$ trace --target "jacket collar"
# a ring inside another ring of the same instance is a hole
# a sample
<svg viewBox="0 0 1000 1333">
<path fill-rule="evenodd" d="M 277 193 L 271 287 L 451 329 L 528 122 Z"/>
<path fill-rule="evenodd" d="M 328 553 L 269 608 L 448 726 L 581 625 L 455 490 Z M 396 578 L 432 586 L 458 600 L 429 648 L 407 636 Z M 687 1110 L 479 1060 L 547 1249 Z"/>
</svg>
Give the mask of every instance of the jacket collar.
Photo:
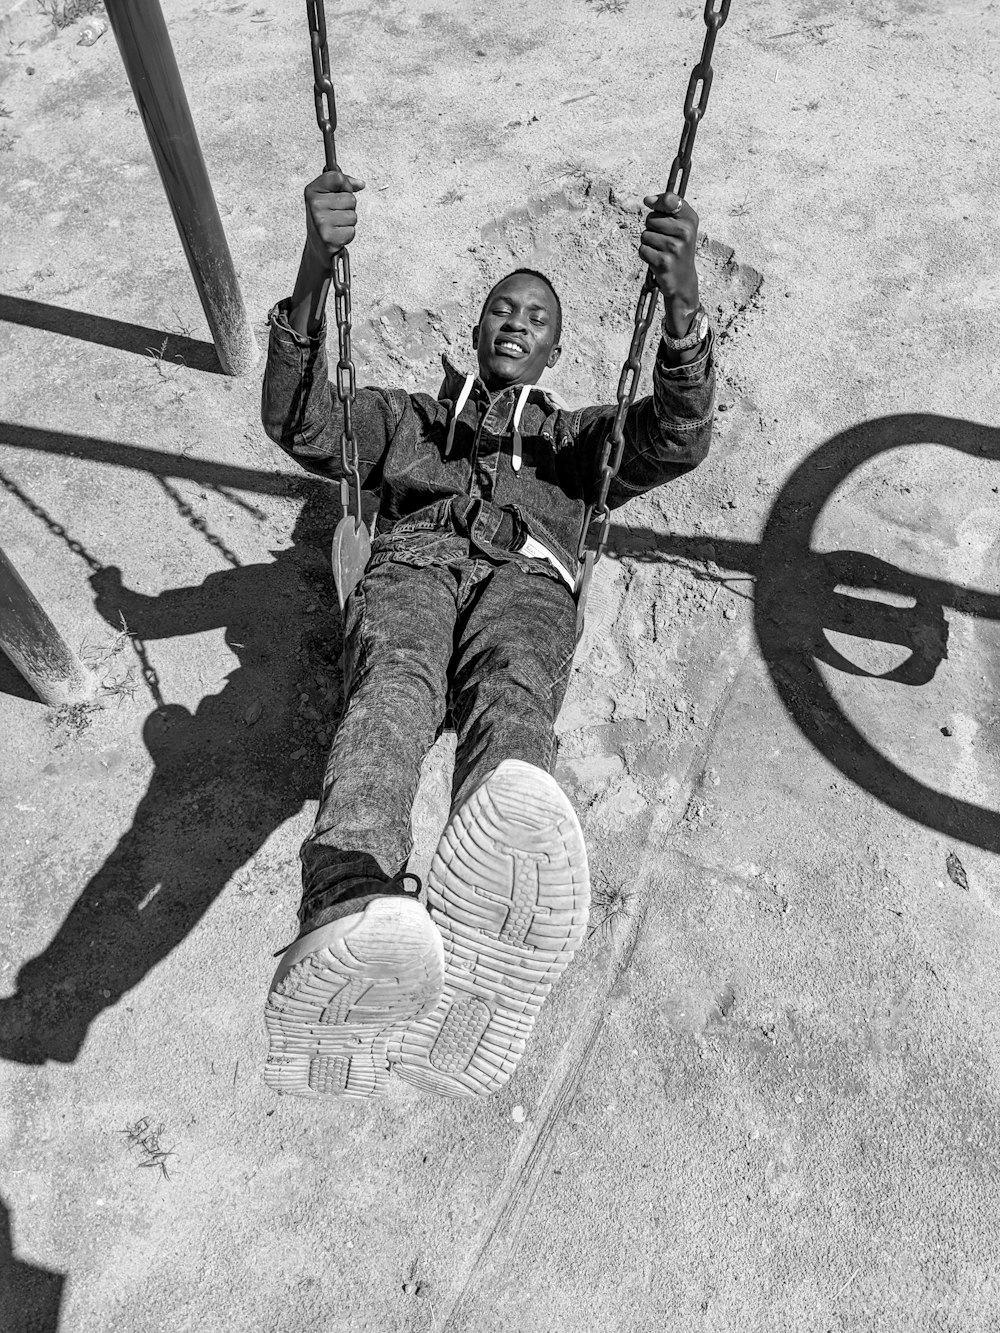
<svg viewBox="0 0 1000 1333">
<path fill-rule="evenodd" d="M 468 378 L 468 373 L 457 368 L 447 354 L 442 354 L 441 360 L 444 373 L 444 377 L 437 399 L 447 399 L 454 404 L 459 398 Z M 560 410 L 568 411 L 568 406 L 558 393 L 536 385 L 531 387 L 526 402 L 539 404 L 548 414 Z M 490 402 L 490 395 L 477 373 L 473 378 L 472 393 L 486 402 Z M 519 386 L 512 386 L 512 390 L 503 390 L 504 393 L 513 392 L 515 402 L 520 391 Z"/>
</svg>

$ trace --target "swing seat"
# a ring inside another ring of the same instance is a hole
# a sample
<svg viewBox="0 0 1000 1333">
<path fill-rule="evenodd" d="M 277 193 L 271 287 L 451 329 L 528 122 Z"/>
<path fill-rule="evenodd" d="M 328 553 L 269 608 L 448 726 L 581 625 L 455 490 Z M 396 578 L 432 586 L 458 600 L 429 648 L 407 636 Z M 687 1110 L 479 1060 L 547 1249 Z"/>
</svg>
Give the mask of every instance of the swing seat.
<svg viewBox="0 0 1000 1333">
<path fill-rule="evenodd" d="M 332 570 L 340 608 L 343 615 L 347 601 L 361 579 L 371 554 L 371 541 L 369 533 L 364 523 L 348 514 L 339 521 L 332 540 L 331 557 Z"/>
</svg>

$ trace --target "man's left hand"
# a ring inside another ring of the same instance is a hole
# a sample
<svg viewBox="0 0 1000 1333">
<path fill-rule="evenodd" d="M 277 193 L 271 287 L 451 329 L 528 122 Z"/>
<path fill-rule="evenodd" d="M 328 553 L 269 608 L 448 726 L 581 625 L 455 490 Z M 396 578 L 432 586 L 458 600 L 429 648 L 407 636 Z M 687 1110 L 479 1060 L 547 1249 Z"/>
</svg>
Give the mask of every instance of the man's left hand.
<svg viewBox="0 0 1000 1333">
<path fill-rule="evenodd" d="M 690 205 L 675 193 L 645 197 L 644 204 L 651 209 L 646 218 L 638 252 L 641 259 L 648 264 L 664 300 L 667 333 L 673 337 L 684 337 L 689 330 L 699 304 L 699 285 L 694 259 L 698 230 L 698 216 Z"/>
</svg>

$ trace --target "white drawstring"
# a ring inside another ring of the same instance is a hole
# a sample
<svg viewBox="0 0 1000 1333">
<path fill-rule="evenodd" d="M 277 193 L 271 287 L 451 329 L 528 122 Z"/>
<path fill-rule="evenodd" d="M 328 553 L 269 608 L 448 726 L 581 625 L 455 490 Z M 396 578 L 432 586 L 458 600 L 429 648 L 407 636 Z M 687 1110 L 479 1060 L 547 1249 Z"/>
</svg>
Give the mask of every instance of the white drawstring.
<svg viewBox="0 0 1000 1333">
<path fill-rule="evenodd" d="M 533 386 L 525 383 L 522 387 L 514 412 L 513 419 L 512 466 L 515 473 L 519 472 L 522 463 L 521 438 L 519 431 L 520 418 L 529 395 Z"/>
<path fill-rule="evenodd" d="M 455 404 L 448 430 L 444 455 L 448 457 L 453 446 L 456 424 L 461 413 L 468 400 L 475 382 L 475 376 L 467 373 L 464 385 Z"/>
<path fill-rule="evenodd" d="M 460 415 L 466 404 L 470 395 L 475 382 L 475 376 L 467 373 L 464 385 L 461 391 L 455 406 L 455 414 L 456 418 Z"/>
</svg>

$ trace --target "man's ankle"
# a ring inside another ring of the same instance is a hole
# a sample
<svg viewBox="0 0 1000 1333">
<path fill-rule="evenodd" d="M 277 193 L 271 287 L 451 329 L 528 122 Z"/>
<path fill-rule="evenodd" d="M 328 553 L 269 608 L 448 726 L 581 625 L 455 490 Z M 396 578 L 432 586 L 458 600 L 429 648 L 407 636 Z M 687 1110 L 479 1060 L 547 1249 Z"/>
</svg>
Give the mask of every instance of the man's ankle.
<svg viewBox="0 0 1000 1333">
<path fill-rule="evenodd" d="M 347 884 L 335 885 L 306 893 L 299 909 L 300 936 L 345 917 L 363 912 L 370 902 L 378 898 L 394 896 L 417 900 L 422 888 L 421 878 L 409 872 L 403 872 L 385 881 L 372 878 L 360 883 L 355 880 Z"/>
</svg>

